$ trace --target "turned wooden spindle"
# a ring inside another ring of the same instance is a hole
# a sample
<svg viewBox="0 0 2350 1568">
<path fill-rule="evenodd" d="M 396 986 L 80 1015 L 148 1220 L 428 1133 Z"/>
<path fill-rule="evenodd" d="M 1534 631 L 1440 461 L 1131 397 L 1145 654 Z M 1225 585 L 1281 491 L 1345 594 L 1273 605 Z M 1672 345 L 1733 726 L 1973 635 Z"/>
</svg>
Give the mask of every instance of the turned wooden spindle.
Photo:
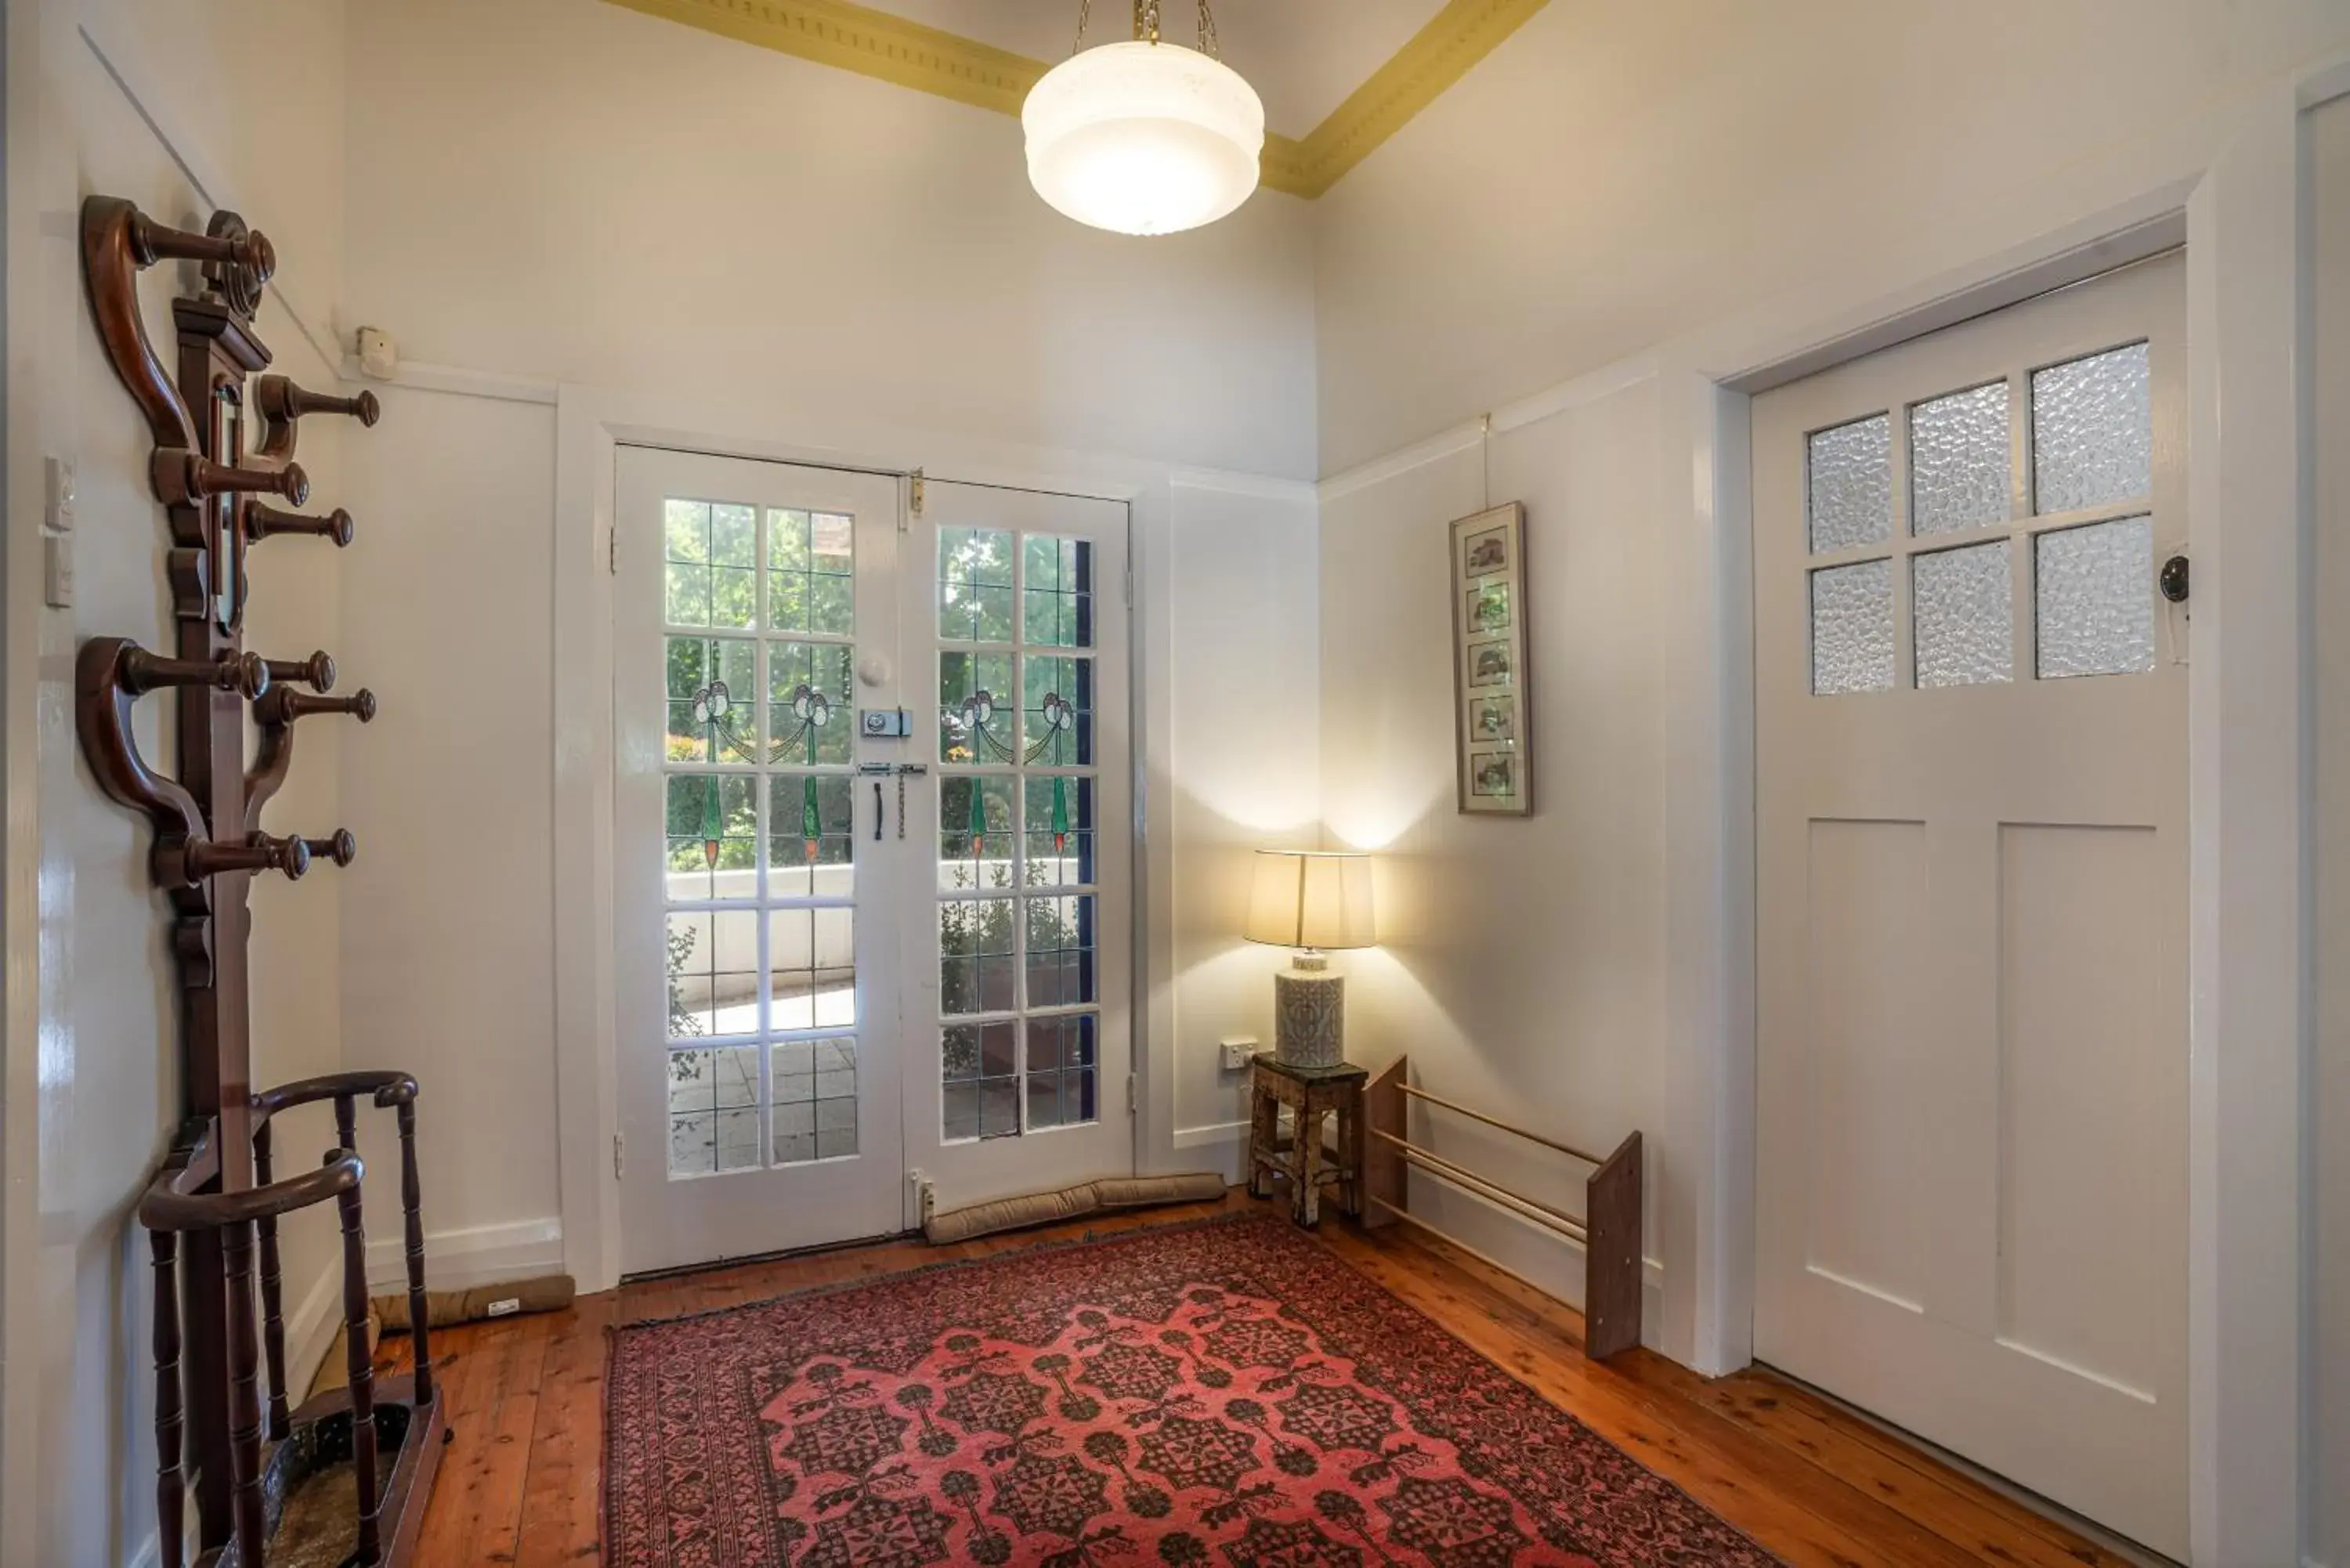
<svg viewBox="0 0 2350 1568">
<path fill-rule="evenodd" d="M 263 1347 L 268 1384 L 267 1434 L 271 1441 L 282 1441 L 291 1434 L 290 1404 L 287 1397 L 280 1253 L 277 1218 L 274 1213 L 262 1215 L 256 1222 L 259 1245 Z M 265 1119 L 254 1129 L 253 1141 L 255 1185 L 266 1188 L 273 1181 L 273 1141 L 270 1125 Z"/>
<path fill-rule="evenodd" d="M 177 1282 L 177 1235 L 170 1231 L 151 1231 L 150 1236 L 153 1272 L 152 1334 L 155 1382 L 153 1422 L 158 1466 L 156 1488 L 161 1568 L 182 1568 L 186 1486 L 182 1469 L 183 1442 L 180 1311 Z"/>
<path fill-rule="evenodd" d="M 169 505 L 193 505 L 213 496 L 239 493 L 276 495 L 297 507 L 307 504 L 311 494 L 307 473 L 297 462 L 288 462 L 280 467 L 261 469 L 226 465 L 183 449 L 158 448 L 150 462 L 152 484 L 158 498 Z"/>
<path fill-rule="evenodd" d="M 256 282 L 266 283 L 274 275 L 276 261 L 274 247 L 264 233 L 237 226 L 230 233 L 199 234 L 163 224 L 137 212 L 130 219 L 129 234 L 131 250 L 141 269 L 163 260 L 188 260 L 213 266 L 234 266 L 253 275 Z"/>
<path fill-rule="evenodd" d="M 255 655 L 225 652 L 212 659 L 184 659 L 166 657 L 136 647 L 123 651 L 118 666 L 120 687 L 135 695 L 163 688 L 203 687 L 224 692 L 238 691 L 249 699 L 259 699 L 270 691 L 272 673 L 265 661 Z"/>
<path fill-rule="evenodd" d="M 377 1480 L 377 1440 L 373 1407 L 373 1370 L 369 1337 L 369 1305 L 360 1189 L 356 1183 L 338 1195 L 344 1251 L 343 1285 L 354 1477 L 359 1509 L 357 1547 L 352 1562 L 359 1568 L 375 1568 L 381 1561 L 379 1516 L 382 1501 Z M 348 1096 L 336 1101 L 338 1128 L 348 1121 L 351 1105 Z"/>
<path fill-rule="evenodd" d="M 363 724 L 371 722 L 378 711 L 377 700 L 370 690 L 363 688 L 347 697 L 306 694 L 286 685 L 272 690 L 254 709 L 256 722 L 265 725 L 287 725 L 298 718 L 317 714 L 341 714 L 354 717 Z"/>
<path fill-rule="evenodd" d="M 414 1370 L 413 1386 L 416 1404 L 421 1407 L 432 1402 L 433 1393 L 424 1270 L 425 1257 L 424 1234 L 421 1213 L 421 1181 L 415 1143 L 414 1088 L 411 1081 L 395 1102 L 402 1163 L 401 1190 L 404 1218 L 404 1245 Z"/>
<path fill-rule="evenodd" d="M 336 1095 L 333 1102 L 338 1147 L 357 1154 L 356 1122 L 356 1097 L 348 1093 Z"/>
<path fill-rule="evenodd" d="M 273 682 L 304 682 L 321 693 L 330 690 L 338 678 L 337 667 L 331 657 L 321 649 L 303 660 L 280 660 L 267 659 L 264 661 Z"/>
<path fill-rule="evenodd" d="M 309 869 L 310 851 L 304 840 L 255 833 L 242 844 L 223 844 L 206 840 L 189 840 L 176 845 L 168 840 L 157 846 L 157 860 L 165 872 L 177 872 L 163 880 L 187 885 L 226 873 L 278 870 L 290 880 L 298 880 Z"/>
<path fill-rule="evenodd" d="M 319 857 L 328 859 L 339 867 L 348 867 L 356 859 L 356 837 L 347 829 L 338 829 L 329 836 L 303 839 L 315 862 Z"/>
<path fill-rule="evenodd" d="M 241 1563 L 265 1563 L 265 1509 L 261 1480 L 261 1417 L 256 1387 L 259 1358 L 254 1298 L 254 1226 L 250 1220 L 241 1218 L 223 1226 L 223 1252 L 228 1293 L 230 1466 L 234 1532 Z"/>
<path fill-rule="evenodd" d="M 307 535 L 328 538 L 338 547 L 348 547 L 356 535 L 350 513 L 339 506 L 323 516 L 310 516 L 275 508 L 256 499 L 248 499 L 242 504 L 242 523 L 247 540 L 254 542 L 278 535 Z"/>
<path fill-rule="evenodd" d="M 265 419 L 275 422 L 288 422 L 315 412 L 355 417 L 364 427 L 373 428 L 380 417 L 380 404 L 372 390 L 362 390 L 354 397 L 345 398 L 309 391 L 280 375 L 260 377 L 255 386 L 255 405 Z"/>
</svg>

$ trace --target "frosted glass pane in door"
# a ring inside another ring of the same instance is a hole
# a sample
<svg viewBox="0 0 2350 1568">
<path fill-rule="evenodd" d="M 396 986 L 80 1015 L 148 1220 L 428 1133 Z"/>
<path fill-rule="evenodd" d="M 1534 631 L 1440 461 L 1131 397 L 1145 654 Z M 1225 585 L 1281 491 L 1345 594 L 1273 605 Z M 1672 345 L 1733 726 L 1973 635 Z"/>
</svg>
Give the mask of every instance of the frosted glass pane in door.
<svg viewBox="0 0 2350 1568">
<path fill-rule="evenodd" d="M 2045 515 L 2126 501 L 2150 493 L 2152 468 L 2150 370 L 2148 346 L 2143 343 L 2052 367 L 2035 373 L 2031 380 L 2035 511 Z"/>
<path fill-rule="evenodd" d="M 2043 679 L 2145 671 L 2155 668 L 2152 519 L 2139 516 L 2041 535 L 2036 541 L 2037 672 Z"/>
<path fill-rule="evenodd" d="M 1810 573 L 1814 692 L 1822 695 L 1887 690 L 1894 685 L 1895 649 L 1891 562 L 1880 559 Z"/>
<path fill-rule="evenodd" d="M 1809 544 L 1814 555 L 1879 543 L 1891 535 L 1890 418 L 1880 414 L 1813 434 L 1809 439 L 1807 459 L 1807 510 Z"/>
<path fill-rule="evenodd" d="M 1911 533 L 1922 536 L 2006 522 L 2010 508 L 2010 467 L 2009 389 L 2003 381 L 1918 404 L 1910 410 Z"/>
<path fill-rule="evenodd" d="M 2013 635 L 2010 541 L 2004 540 L 1913 557 L 1913 604 L 1917 686 L 1926 688 L 1999 682 L 2012 680 Z"/>
</svg>

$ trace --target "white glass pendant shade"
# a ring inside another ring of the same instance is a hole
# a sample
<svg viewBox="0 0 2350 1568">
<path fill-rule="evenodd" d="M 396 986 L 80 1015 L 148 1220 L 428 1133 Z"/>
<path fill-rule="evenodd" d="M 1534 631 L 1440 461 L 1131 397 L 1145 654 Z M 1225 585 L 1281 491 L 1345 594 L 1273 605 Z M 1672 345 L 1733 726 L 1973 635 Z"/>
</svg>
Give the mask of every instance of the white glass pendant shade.
<svg viewBox="0 0 2350 1568">
<path fill-rule="evenodd" d="M 1030 177 L 1037 192 L 1058 212 L 1091 226 L 1138 236 L 1170 234 L 1213 223 L 1239 208 L 1257 188 L 1264 134 L 1264 112 L 1257 94 L 1239 74 L 1204 54 L 1172 44 L 1133 40 L 1090 48 L 1053 67 L 1031 90 L 1023 109 Z"/>
</svg>

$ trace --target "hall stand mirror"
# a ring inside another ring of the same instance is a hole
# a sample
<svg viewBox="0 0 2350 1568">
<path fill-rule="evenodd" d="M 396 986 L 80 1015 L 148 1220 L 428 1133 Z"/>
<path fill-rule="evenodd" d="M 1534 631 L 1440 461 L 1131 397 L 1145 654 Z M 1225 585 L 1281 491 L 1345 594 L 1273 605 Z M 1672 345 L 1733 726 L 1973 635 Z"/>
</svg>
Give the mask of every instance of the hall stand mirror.
<svg viewBox="0 0 2350 1568">
<path fill-rule="evenodd" d="M 89 303 L 109 358 L 151 428 L 151 487 L 163 508 L 176 646 L 166 654 L 111 636 L 89 639 L 77 657 L 77 720 L 80 744 L 104 792 L 151 821 L 150 877 L 167 898 L 179 997 L 183 1127 L 138 1208 L 153 1259 L 156 1498 L 162 1568 L 186 1568 L 187 1499 L 194 1497 L 195 1568 L 315 1562 L 370 1567 L 410 1563 L 447 1427 L 432 1366 L 424 1293 L 415 1078 L 397 1070 L 343 1073 L 256 1091 L 251 1081 L 248 894 L 255 874 L 301 877 L 324 862 L 348 867 L 359 850 L 352 833 L 272 836 L 260 817 L 290 773 L 296 735 L 330 717 L 373 720 L 373 693 L 331 694 L 338 672 L 327 653 L 278 660 L 244 649 L 248 549 L 348 545 L 354 527 L 347 512 L 308 517 L 309 482 L 294 456 L 301 421 L 320 415 L 378 422 L 377 399 L 315 394 L 275 374 L 252 321 L 276 260 L 268 240 L 231 212 L 215 212 L 203 234 L 164 227 L 122 199 L 93 195 L 82 207 L 82 254 Z M 286 1214 L 331 1202 L 338 1212 L 348 1386 L 296 1407 L 288 1389 L 277 1224 Z M 361 1101 L 397 1118 L 406 1279 L 414 1336 L 414 1376 L 377 1380 L 369 1358 L 363 1193 L 356 1127 Z M 168 371 L 148 338 L 135 291 L 139 273 L 163 261 L 192 265 L 203 286 L 173 302 L 177 368 Z M 140 755 L 130 718 L 140 697 L 169 689 L 176 706 L 176 774 L 161 773 Z M 331 1104 L 336 1140 L 315 1162 L 275 1147 L 272 1119 L 288 1108 Z M 259 739 L 247 762 L 247 719 Z"/>
</svg>

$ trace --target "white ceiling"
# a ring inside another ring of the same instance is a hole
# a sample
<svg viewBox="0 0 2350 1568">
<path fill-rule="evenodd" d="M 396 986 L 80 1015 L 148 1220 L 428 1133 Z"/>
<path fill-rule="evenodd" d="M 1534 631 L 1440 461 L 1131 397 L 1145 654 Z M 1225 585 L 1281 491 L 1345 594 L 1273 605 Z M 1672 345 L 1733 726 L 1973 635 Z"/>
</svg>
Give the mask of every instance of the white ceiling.
<svg viewBox="0 0 2350 1568">
<path fill-rule="evenodd" d="M 1214 0 L 1212 9 L 1224 60 L 1253 83 L 1265 103 L 1269 129 L 1292 137 L 1305 136 L 1442 8 L 1443 0 Z M 1066 57 L 1075 37 L 1080 0 L 864 0 L 879 9 L 1050 63 Z M 1129 0 L 1094 0 L 1087 44 L 1129 36 L 1132 11 Z M 1188 44 L 1198 36 L 1194 0 L 1163 0 L 1162 35 Z"/>
</svg>

